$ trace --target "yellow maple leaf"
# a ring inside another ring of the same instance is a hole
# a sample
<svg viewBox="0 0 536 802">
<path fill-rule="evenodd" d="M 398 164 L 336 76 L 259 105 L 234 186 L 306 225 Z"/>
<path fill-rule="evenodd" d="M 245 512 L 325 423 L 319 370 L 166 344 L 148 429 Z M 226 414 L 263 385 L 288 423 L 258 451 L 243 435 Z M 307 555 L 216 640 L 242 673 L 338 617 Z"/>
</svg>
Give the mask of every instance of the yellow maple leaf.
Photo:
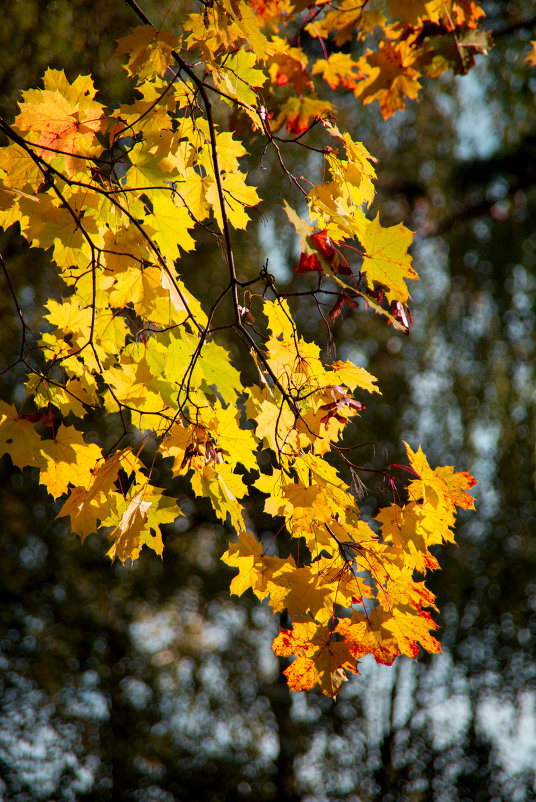
<svg viewBox="0 0 536 802">
<path fill-rule="evenodd" d="M 340 83 L 344 88 L 351 90 L 355 88 L 358 78 L 358 74 L 352 71 L 357 69 L 357 64 L 349 53 L 345 53 L 335 52 L 330 54 L 328 59 L 319 59 L 315 62 L 312 73 L 315 75 L 320 74 L 332 89 L 336 89 Z"/>
<path fill-rule="evenodd" d="M 414 658 L 418 656 L 419 650 L 419 644 L 428 652 L 434 654 L 441 653 L 441 645 L 430 631 L 439 628 L 427 611 L 417 613 L 408 606 L 395 606 L 389 610 L 384 610 L 379 606 L 372 614 L 382 629 L 394 637 L 401 654 Z"/>
<path fill-rule="evenodd" d="M 133 29 L 132 33 L 119 39 L 117 48 L 115 52 L 115 56 L 130 55 L 125 68 L 130 75 L 136 75 L 143 79 L 152 78 L 156 75 L 163 75 L 168 67 L 175 61 L 171 51 L 180 49 L 181 39 L 170 31 L 164 30 L 157 31 L 152 25 L 142 25 Z"/>
<path fill-rule="evenodd" d="M 334 40 L 339 47 L 356 35 L 361 39 L 368 33 L 372 33 L 375 26 L 385 28 L 386 18 L 380 9 L 367 9 L 364 3 L 356 4 L 355 0 L 343 0 L 333 9 L 328 11 L 324 18 L 306 26 L 306 30 L 310 36 L 326 38 L 336 32 Z"/>
<path fill-rule="evenodd" d="M 146 477 L 140 472 L 136 470 L 136 481 L 126 495 L 119 493 L 108 493 L 108 516 L 102 520 L 102 526 L 113 526 L 109 536 L 113 543 L 107 555 L 113 560 L 116 556 L 123 562 L 128 558 L 136 560 L 143 546 L 147 546 L 161 556 L 163 551 L 161 525 L 171 523 L 182 514 L 174 499 L 164 496 L 160 488 L 148 484 Z M 128 456 L 128 452 L 122 452 L 121 461 Z"/>
<path fill-rule="evenodd" d="M 444 480 L 448 487 L 450 497 L 454 504 L 465 509 L 475 509 L 474 499 L 467 491 L 476 484 L 477 480 L 467 471 L 462 471 L 454 472 L 453 467 L 449 466 L 436 468 L 435 473 Z"/>
<path fill-rule="evenodd" d="M 80 535 L 82 542 L 90 534 L 96 532 L 99 526 L 100 514 L 101 512 L 100 505 L 90 493 L 83 487 L 80 486 L 72 488 L 57 517 L 69 516 L 71 523 L 71 531 Z"/>
<path fill-rule="evenodd" d="M 474 28 L 479 18 L 483 17 L 485 13 L 481 7 L 473 0 L 414 0 L 410 3 L 405 0 L 387 0 L 392 17 L 400 19 L 403 24 L 413 29 L 423 28 L 428 21 L 442 26 L 450 31 L 454 26 L 459 27 L 463 25 L 469 28 Z"/>
<path fill-rule="evenodd" d="M 228 515 L 232 526 L 236 531 L 241 532 L 245 530 L 244 515 L 244 509 L 238 500 L 246 494 L 247 490 L 240 475 L 233 473 L 231 467 L 225 463 L 210 465 L 198 464 L 190 480 L 193 492 L 198 496 L 203 496 L 209 499 L 218 518 L 225 523 Z M 198 461 L 203 463 L 204 459 Z"/>
<path fill-rule="evenodd" d="M 151 502 L 144 499 L 143 489 L 130 500 L 126 509 L 122 514 L 119 522 L 110 535 L 114 540 L 113 545 L 108 552 L 108 556 L 113 560 L 117 556 L 123 562 L 128 558 L 137 559 L 141 548 L 140 543 L 143 531 L 147 526 L 148 515 Z"/>
<path fill-rule="evenodd" d="M 201 420 L 206 424 L 216 444 L 225 454 L 226 460 L 233 465 L 240 463 L 248 470 L 257 468 L 256 455 L 258 442 L 252 430 L 246 429 L 240 425 L 240 413 L 235 407 L 229 406 L 225 408 L 217 402 L 213 410 L 204 410 Z"/>
<path fill-rule="evenodd" d="M 254 52 L 241 50 L 239 52 L 226 58 L 223 67 L 218 67 L 214 64 L 210 65 L 215 83 L 228 94 L 253 107 L 257 106 L 258 95 L 252 87 L 261 87 L 266 81 L 268 77 L 264 70 L 258 68 L 258 61 Z M 231 137 L 231 132 L 226 132 L 227 136 Z M 222 165 L 222 169 L 228 169 Z"/>
<path fill-rule="evenodd" d="M 104 517 L 102 503 L 108 504 L 108 499 L 115 491 L 114 485 L 121 465 L 122 452 L 116 452 L 107 459 L 96 466 L 92 473 L 87 486 L 77 486 L 71 490 L 57 517 L 70 516 L 72 531 L 78 533 L 83 540 L 91 533 L 97 531 L 99 520 Z"/>
<path fill-rule="evenodd" d="M 280 612 L 286 609 L 291 616 L 309 613 L 315 618 L 317 613 L 324 608 L 331 590 L 323 585 L 321 576 L 309 566 L 304 566 L 290 571 L 274 572 L 267 582 L 267 589 L 270 594 L 270 605 L 274 612 Z"/>
<path fill-rule="evenodd" d="M 43 466 L 43 459 L 40 453 L 41 443 L 41 438 L 35 429 L 33 423 L 29 420 L 19 417 L 19 413 L 14 406 L 8 404 L 4 401 L 0 401 L 0 447 L 3 453 L 9 453 L 14 464 L 21 469 L 27 465 L 36 466 Z"/>
<path fill-rule="evenodd" d="M 260 200 L 255 187 L 245 183 L 246 175 L 239 171 L 231 173 L 222 173 L 221 178 L 227 216 L 230 223 L 234 228 L 245 229 L 250 219 L 246 211 L 247 207 L 255 206 Z M 223 223 L 220 199 L 215 180 L 208 187 L 206 193 L 206 200 L 212 208 L 215 217 L 221 230 L 223 230 Z"/>
<path fill-rule="evenodd" d="M 49 493 L 56 499 L 68 490 L 69 485 L 79 486 L 86 485 L 90 480 L 97 463 L 102 457 L 101 449 L 95 444 L 85 442 L 81 433 L 74 427 L 61 424 L 56 433 L 54 439 L 42 441 L 40 451 L 45 466 L 41 468 L 40 477 L 40 482 L 45 485 Z"/>
<path fill-rule="evenodd" d="M 182 250 L 189 251 L 195 249 L 195 242 L 188 230 L 194 227 L 194 222 L 190 217 L 187 208 L 174 202 L 169 196 L 162 192 L 150 195 L 154 213 L 147 218 L 147 230 L 152 229 L 154 238 L 163 256 L 172 261 L 179 258 Z"/>
<path fill-rule="evenodd" d="M 367 285 L 373 289 L 376 282 L 386 287 L 386 294 L 389 301 L 399 301 L 406 305 L 409 295 L 405 279 L 418 279 L 418 275 L 411 266 L 412 258 L 408 252 L 408 248 L 412 242 L 413 234 L 402 223 L 386 228 L 381 226 L 378 213 L 375 219 L 367 222 L 367 226 L 360 238 L 364 249 L 363 262 L 361 270 L 366 275 Z"/>
<path fill-rule="evenodd" d="M 439 24 L 443 7 L 447 7 L 452 4 L 449 0 L 414 0 L 410 3 L 403 0 L 388 0 L 389 9 L 394 19 L 399 19 L 406 25 L 412 28 L 422 27 L 424 21 L 430 21 Z"/>
<path fill-rule="evenodd" d="M 429 569 L 433 570 L 439 567 L 438 562 L 428 550 L 429 545 L 443 541 L 454 540 L 449 527 L 449 520 L 445 521 L 443 516 L 436 516 L 428 510 L 417 504 L 411 503 L 402 508 L 395 504 L 382 508 L 376 517 L 382 528 L 382 536 L 385 543 L 392 544 L 404 551 L 404 564 L 413 568 L 423 574 Z"/>
<path fill-rule="evenodd" d="M 444 466 L 432 471 L 421 448 L 415 452 L 405 443 L 408 458 L 419 479 L 412 481 L 408 489 L 411 498 L 418 499 L 423 498 L 437 506 L 441 505 L 451 509 L 453 517 L 455 505 L 470 509 L 474 509 L 474 499 L 466 492 L 477 483 L 473 476 L 467 471 L 455 472 L 451 466 Z"/>
<path fill-rule="evenodd" d="M 340 183 L 348 193 L 348 185 L 356 188 L 359 192 L 359 196 L 355 197 L 353 193 L 349 193 L 353 202 L 359 207 L 364 203 L 368 205 L 372 202 L 375 192 L 373 182 L 376 178 L 376 173 L 374 165 L 377 161 L 360 142 L 354 141 L 348 132 L 342 133 L 334 123 L 327 121 L 323 125 L 330 134 L 341 142 L 345 149 L 347 158 L 343 159 L 335 153 L 329 153 L 326 157 L 331 173 L 335 181 Z M 351 216 L 355 216 L 352 209 Z"/>
<path fill-rule="evenodd" d="M 240 533 L 238 543 L 231 543 L 228 549 L 222 556 L 222 561 L 228 565 L 239 569 L 238 575 L 231 580 L 230 593 L 240 596 L 250 587 L 260 600 L 268 597 L 267 582 L 275 570 L 282 569 L 289 564 L 295 568 L 294 561 L 290 557 L 290 561 L 275 557 L 265 556 L 262 544 L 252 535 L 244 531 Z"/>
<path fill-rule="evenodd" d="M 34 160 L 27 151 L 15 144 L 0 149 L 0 169 L 6 173 L 2 176 L 2 182 L 4 186 L 21 191 L 26 189 L 30 189 L 35 192 L 43 181 L 43 174 Z M 10 199 L 14 200 L 13 194 Z"/>
<path fill-rule="evenodd" d="M 358 387 L 369 392 L 376 392 L 381 394 L 376 384 L 378 380 L 364 368 L 355 365 L 348 359 L 345 363 L 339 360 L 331 364 L 334 373 L 330 374 L 334 384 L 341 384 L 353 391 Z"/>
</svg>

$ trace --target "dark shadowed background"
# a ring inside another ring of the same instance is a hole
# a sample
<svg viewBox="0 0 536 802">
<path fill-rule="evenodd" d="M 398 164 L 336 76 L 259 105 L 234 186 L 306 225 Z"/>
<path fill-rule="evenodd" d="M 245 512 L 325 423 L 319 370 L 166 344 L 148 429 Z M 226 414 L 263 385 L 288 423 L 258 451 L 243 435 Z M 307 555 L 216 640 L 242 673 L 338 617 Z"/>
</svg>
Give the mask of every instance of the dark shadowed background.
<svg viewBox="0 0 536 802">
<path fill-rule="evenodd" d="M 172 487 L 186 516 L 167 529 L 164 560 L 144 551 L 134 566 L 108 563 L 104 539 L 93 535 L 81 546 L 28 468 L 21 474 L 6 456 L 0 463 L 1 521 L 0 562 L 0 800 L 139 800 L 145 802 L 256 800 L 435 802 L 529 801 L 536 796 L 536 504 L 535 500 L 536 70 L 523 61 L 536 34 L 533 2 L 483 2 L 497 46 L 464 78 L 447 75 L 424 87 L 421 101 L 384 123 L 375 104 L 365 108 L 340 94 L 335 100 L 344 124 L 380 159 L 377 203 L 384 225 L 402 220 L 415 231 L 414 259 L 421 281 L 412 288 L 414 328 L 408 339 L 361 310 L 337 319 L 333 332 L 339 357 L 349 356 L 377 376 L 383 393 L 361 417 L 356 438 L 377 443 L 364 459 L 401 461 L 404 441 L 423 448 L 431 462 L 470 470 L 476 478 L 477 512 L 460 517 L 457 544 L 437 552 L 443 569 L 430 580 L 438 599 L 443 655 L 386 668 L 364 659 L 361 676 L 350 679 L 335 702 L 317 693 L 289 694 L 270 646 L 278 621 L 251 597 L 229 597 L 230 570 L 218 561 L 230 534 L 184 486 Z M 17 0 L 4 11 L 0 44 L 0 107 L 9 121 L 15 113 L 19 90 L 36 86 L 46 66 L 65 69 L 69 77 L 92 72 L 106 102 L 129 98 L 130 87 L 112 56 L 115 40 L 137 24 L 128 8 L 105 0 Z M 296 262 L 293 236 L 284 232 L 278 206 L 287 189 L 275 167 L 253 173 L 265 199 L 249 233 L 236 239 L 239 270 L 254 276 L 266 258 L 284 287 Z M 43 251 L 30 251 L 13 228 L 0 235 L 0 245 L 29 324 L 37 327 L 45 298 L 61 291 Z M 17 358 L 21 331 L 6 283 L 0 275 L 0 368 Z M 181 261 L 183 276 L 203 296 L 219 266 L 220 254 L 204 250 L 202 272 L 198 255 Z M 326 331 L 306 304 L 295 311 L 305 335 L 326 344 Z M 23 402 L 22 374 L 14 371 L 2 375 L 1 395 L 10 402 Z M 267 533 L 270 523 L 251 506 L 252 524 L 259 538 Z M 373 486 L 362 502 L 365 516 L 373 513 L 380 494 Z M 159 22 L 168 6 L 155 0 L 143 6 Z M 313 160 L 292 165 L 299 172 L 319 167 Z"/>
</svg>

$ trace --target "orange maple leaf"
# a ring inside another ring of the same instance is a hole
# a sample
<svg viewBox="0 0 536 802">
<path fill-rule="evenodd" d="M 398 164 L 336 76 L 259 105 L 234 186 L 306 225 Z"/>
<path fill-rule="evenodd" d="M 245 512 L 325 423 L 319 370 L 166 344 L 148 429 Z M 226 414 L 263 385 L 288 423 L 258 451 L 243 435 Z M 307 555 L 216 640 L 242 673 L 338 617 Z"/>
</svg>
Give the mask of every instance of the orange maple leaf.
<svg viewBox="0 0 536 802">
<path fill-rule="evenodd" d="M 351 618 L 342 618 L 338 623 L 336 629 L 337 633 L 343 636 L 345 641 L 350 646 L 350 652 L 354 658 L 358 659 L 368 654 L 372 654 L 378 664 L 391 665 L 400 653 L 395 638 L 376 631 L 372 628 L 370 617 L 365 617 L 362 613 L 355 611 Z"/>
<path fill-rule="evenodd" d="M 29 132 L 33 143 L 40 146 L 39 155 L 45 154 L 50 157 L 50 149 L 69 154 L 78 154 L 83 157 L 92 155 L 101 149 L 95 134 L 102 130 L 104 122 L 104 110 L 100 103 L 94 101 L 95 90 L 90 76 L 80 76 L 70 85 L 63 71 L 48 69 L 44 77 L 45 90 L 30 90 L 23 93 L 23 101 L 20 114 L 16 118 L 16 125 L 21 132 Z M 65 161 L 67 174 L 72 175 L 80 166 L 77 159 L 67 156 Z"/>
<path fill-rule="evenodd" d="M 366 56 L 361 57 L 357 63 L 357 67 L 365 77 L 359 82 L 354 91 L 355 96 L 362 99 L 363 103 L 367 104 L 375 100 L 379 101 L 381 112 L 385 120 L 393 115 L 395 111 L 404 109 L 406 98 L 416 100 L 421 87 L 419 80 L 420 73 L 414 67 L 416 56 L 409 41 L 395 43 L 388 41 L 382 41 L 377 52 L 367 50 Z"/>
<path fill-rule="evenodd" d="M 389 8 L 393 17 L 400 19 L 402 23 L 413 29 L 422 28 L 425 22 L 430 22 L 443 25 L 448 30 L 464 25 L 469 28 L 474 28 L 479 18 L 484 16 L 484 10 L 473 0 L 413 0 L 409 2 L 405 0 L 389 0 Z"/>
<path fill-rule="evenodd" d="M 291 85 L 299 97 L 303 96 L 305 92 L 313 89 L 313 84 L 309 73 L 306 68 L 307 62 L 303 57 L 300 50 L 292 49 L 298 53 L 298 57 L 293 56 L 291 51 L 284 54 L 278 54 L 272 57 L 272 63 L 269 71 L 273 82 L 278 86 Z"/>
<path fill-rule="evenodd" d="M 312 125 L 315 120 L 326 119 L 332 111 L 333 107 L 328 101 L 310 97 L 290 97 L 283 105 L 272 127 L 273 131 L 277 131 L 284 123 L 287 130 L 295 135 L 299 135 L 303 133 Z"/>
<path fill-rule="evenodd" d="M 336 695 L 347 678 L 345 672 L 358 673 L 356 660 L 353 656 L 347 643 L 335 640 L 329 628 L 325 626 L 320 626 L 313 621 L 294 618 L 293 623 L 293 630 L 282 630 L 274 640 L 272 647 L 275 653 L 281 656 L 296 656 L 296 660 L 284 671 L 287 678 L 290 689 L 295 691 L 308 690 L 319 684 L 324 694 L 331 697 Z"/>
</svg>

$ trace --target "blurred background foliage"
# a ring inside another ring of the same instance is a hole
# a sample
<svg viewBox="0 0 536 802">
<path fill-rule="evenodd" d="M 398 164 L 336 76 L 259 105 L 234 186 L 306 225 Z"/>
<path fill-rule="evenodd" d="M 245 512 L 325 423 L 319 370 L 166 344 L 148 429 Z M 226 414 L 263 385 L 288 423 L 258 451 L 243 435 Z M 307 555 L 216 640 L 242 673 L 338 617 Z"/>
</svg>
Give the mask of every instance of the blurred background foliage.
<svg viewBox="0 0 536 802">
<path fill-rule="evenodd" d="M 423 447 L 432 464 L 454 464 L 476 475 L 477 513 L 461 517 L 457 546 L 439 550 L 442 571 L 430 579 L 441 611 L 443 655 L 414 663 L 403 659 L 390 670 L 363 660 L 362 675 L 349 681 L 335 702 L 316 693 L 290 695 L 269 646 L 278 622 L 251 598 L 228 597 L 231 572 L 218 561 L 229 534 L 183 486 L 170 486 L 186 516 L 168 529 L 163 561 L 145 551 L 133 567 L 108 563 L 103 539 L 93 535 L 81 546 L 29 471 L 15 471 L 8 457 L 0 463 L 2 530 L 0 545 L 0 800 L 126 799 L 146 802 L 256 800 L 443 802 L 533 799 L 536 792 L 536 552 L 535 453 L 536 71 L 523 61 L 536 32 L 533 2 L 488 2 L 484 4 L 496 46 L 467 77 L 446 76 L 425 86 L 420 100 L 384 123 L 374 105 L 365 109 L 340 94 L 335 98 L 343 121 L 379 160 L 377 209 L 386 225 L 402 220 L 416 231 L 414 257 L 421 281 L 412 289 L 414 328 L 408 339 L 361 309 L 342 316 L 332 327 L 338 357 L 350 356 L 377 376 L 383 393 L 360 418 L 354 441 L 376 443 L 362 458 L 365 467 L 401 460 L 401 439 Z M 45 67 L 65 68 L 68 76 L 92 72 L 105 102 L 129 98 L 130 88 L 113 54 L 115 40 L 137 24 L 128 8 L 101 0 L 16 0 L 4 16 L 0 57 L 0 107 L 8 120 L 15 114 L 19 89 L 37 86 Z M 275 163 L 251 150 L 250 168 L 265 200 L 248 233 L 235 239 L 241 273 L 253 276 L 267 259 L 283 290 L 301 286 L 291 272 L 297 261 L 294 241 L 277 208 L 288 189 Z M 28 323 L 37 330 L 45 299 L 60 292 L 45 253 L 31 252 L 13 229 L 0 235 L 0 245 Z M 202 240 L 199 253 L 182 261 L 179 269 L 203 297 L 221 274 L 220 253 Z M 17 359 L 21 331 L 7 285 L 0 294 L 0 349 L 5 366 Z M 306 336 L 330 346 L 324 325 L 306 302 L 294 308 Z M 14 370 L 2 375 L 2 397 L 21 402 L 21 374 Z M 320 166 L 300 152 L 286 154 L 293 172 L 306 174 Z M 370 483 L 362 502 L 364 514 L 372 514 L 383 492 Z M 268 523 L 252 505 L 252 526 L 259 537 L 273 538 Z M 158 22 L 172 7 L 153 0 L 143 6 Z"/>
</svg>

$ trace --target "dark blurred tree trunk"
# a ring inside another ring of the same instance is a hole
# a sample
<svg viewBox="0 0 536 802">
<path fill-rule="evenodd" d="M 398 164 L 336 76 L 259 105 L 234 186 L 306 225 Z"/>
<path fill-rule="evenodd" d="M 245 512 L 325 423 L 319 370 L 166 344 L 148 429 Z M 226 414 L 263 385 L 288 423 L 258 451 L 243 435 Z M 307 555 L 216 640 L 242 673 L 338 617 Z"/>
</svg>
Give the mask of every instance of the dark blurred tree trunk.
<svg viewBox="0 0 536 802">
<path fill-rule="evenodd" d="M 270 684 L 266 690 L 277 724 L 279 743 L 279 753 L 276 763 L 277 775 L 275 779 L 276 791 L 275 797 L 278 801 L 291 802 L 298 802 L 301 798 L 295 787 L 294 761 L 297 754 L 301 731 L 293 721 L 291 714 L 292 701 L 286 678 L 282 672 L 288 666 L 289 662 L 286 658 L 279 658 L 279 674 L 277 682 Z"/>
<path fill-rule="evenodd" d="M 394 708 L 400 668 L 400 659 L 399 657 L 392 670 L 396 672 L 389 697 L 388 728 L 379 747 L 380 757 L 380 762 L 378 767 L 374 773 L 374 779 L 380 790 L 378 799 L 383 799 L 385 795 L 391 792 L 399 790 L 400 782 L 400 777 L 398 772 L 393 765 L 392 760 L 394 741 L 396 733 L 394 729 Z"/>
</svg>

